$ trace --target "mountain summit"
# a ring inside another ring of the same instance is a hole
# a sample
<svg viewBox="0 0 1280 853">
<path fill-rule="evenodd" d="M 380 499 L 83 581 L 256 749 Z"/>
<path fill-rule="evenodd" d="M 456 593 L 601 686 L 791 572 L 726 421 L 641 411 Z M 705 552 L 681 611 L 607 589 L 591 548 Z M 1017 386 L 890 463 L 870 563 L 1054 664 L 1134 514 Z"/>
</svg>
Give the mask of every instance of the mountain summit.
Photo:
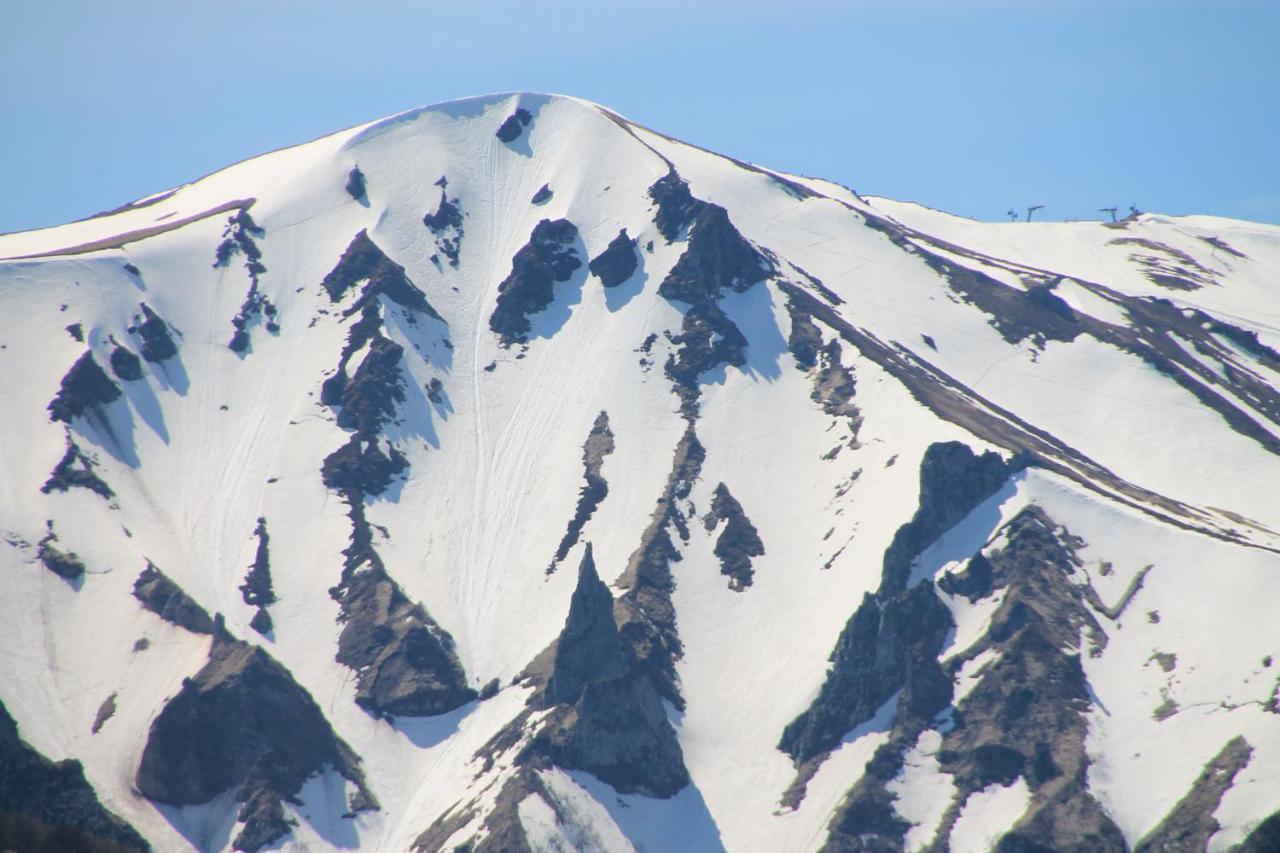
<svg viewBox="0 0 1280 853">
<path fill-rule="evenodd" d="M 1275 850 L 1278 840 L 1280 589 L 1280 228 L 1207 217 L 1136 216 L 1117 223 L 982 223 L 733 160 L 667 137 L 577 98 L 516 94 L 461 100 L 409 112 L 256 158 L 76 224 L 0 237 L 0 533 L 0 848 L 95 850 L 987 850 Z"/>
</svg>

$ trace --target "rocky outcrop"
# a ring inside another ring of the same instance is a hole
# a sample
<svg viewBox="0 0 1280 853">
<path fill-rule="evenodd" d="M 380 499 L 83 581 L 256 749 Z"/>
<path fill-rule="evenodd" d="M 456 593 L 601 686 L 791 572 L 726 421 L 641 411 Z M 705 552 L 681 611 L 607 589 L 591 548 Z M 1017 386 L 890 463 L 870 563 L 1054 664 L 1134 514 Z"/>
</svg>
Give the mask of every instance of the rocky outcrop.
<svg viewBox="0 0 1280 853">
<path fill-rule="evenodd" d="M 212 634 L 214 630 L 214 621 L 207 612 L 155 566 L 149 562 L 136 580 L 133 589 L 133 595 L 146 608 L 170 623 L 200 634 Z"/>
<path fill-rule="evenodd" d="M 62 378 L 59 392 L 48 406 L 51 420 L 67 423 L 91 410 L 110 404 L 121 397 L 122 391 L 107 375 L 94 359 L 91 351 L 85 351 Z"/>
<path fill-rule="evenodd" d="M 239 588 L 245 604 L 258 609 L 250 624 L 253 629 L 264 635 L 271 630 L 271 620 L 266 608 L 277 600 L 273 590 L 270 569 L 269 538 L 265 518 L 259 516 L 254 533 L 258 541 L 254 560 Z"/>
<path fill-rule="evenodd" d="M 423 223 L 434 236 L 437 251 L 448 259 L 450 266 L 455 268 L 459 267 L 460 245 L 464 232 L 464 219 L 458 198 L 449 199 L 444 188 L 442 187 L 440 200 L 436 210 L 424 216 Z"/>
<path fill-rule="evenodd" d="M 1077 646 L 1083 634 L 1097 646 L 1107 640 L 1086 604 L 1086 595 L 1071 577 L 1081 564 L 1074 552 L 1078 542 L 1033 506 L 1019 514 L 1003 530 L 1006 545 L 979 563 L 977 554 L 966 572 L 981 564 L 991 577 L 973 593 L 981 598 L 1003 590 L 1003 597 L 984 637 L 950 661 L 948 674 L 937 665 L 936 651 L 916 655 L 910 664 L 888 741 L 878 748 L 862 779 L 850 790 L 833 818 L 826 850 L 899 849 L 909 825 L 895 812 L 888 785 L 904 768 L 907 751 L 927 728 L 937 728 L 944 734 L 937 755 L 943 772 L 952 776 L 956 792 L 934 838 L 935 848 L 942 849 L 968 797 L 993 785 L 1008 785 L 1022 777 L 1032 792 L 1030 805 L 996 847 L 1001 851 L 1126 851 L 1121 833 L 1087 789 L 1086 714 L 1091 704 Z M 992 656 L 977 685 L 950 712 L 948 725 L 938 715 L 951 701 L 952 680 L 959 668 L 980 655 Z M 912 592 L 928 588 L 927 582 L 913 587 Z"/>
<path fill-rule="evenodd" d="M 64 492 L 72 488 L 85 488 L 106 499 L 111 499 L 115 495 L 108 485 L 97 475 L 95 465 L 68 434 L 66 451 L 42 487 L 41 492 L 47 495 L 55 491 Z"/>
<path fill-rule="evenodd" d="M 141 360 L 136 354 L 118 344 L 113 347 L 109 360 L 112 372 L 122 381 L 136 381 L 142 379 L 143 375 Z"/>
<path fill-rule="evenodd" d="M 139 793 L 156 802 L 179 806 L 204 803 L 231 789 L 242 806 L 237 819 L 245 824 L 234 843 L 235 849 L 253 852 L 284 837 L 289 831 L 282 803 L 295 801 L 306 779 L 327 770 L 335 770 L 359 790 L 350 806 L 353 811 L 376 808 L 353 752 L 334 732 L 311 696 L 295 682 L 287 670 L 261 649 L 217 632 L 206 665 L 183 685 L 153 720 L 135 780 Z"/>
<path fill-rule="evenodd" d="M 532 121 L 532 114 L 527 110 L 521 107 L 515 110 L 513 114 L 507 117 L 499 127 L 495 134 L 499 140 L 508 144 L 520 137 L 524 130 Z"/>
<path fill-rule="evenodd" d="M 348 574 L 332 594 L 342 607 L 342 629 L 339 635 L 337 661 L 356 671 L 356 703 L 375 716 L 427 716 L 445 713 L 476 699 L 476 691 L 469 687 L 450 635 L 437 625 L 419 604 L 411 602 L 379 566 Z"/>
<path fill-rule="evenodd" d="M 44 567 L 65 580 L 73 581 L 83 576 L 86 569 L 85 564 L 78 555 L 73 552 L 60 550 L 53 543 L 58 540 L 50 521 L 47 533 L 40 541 L 37 548 L 37 558 Z"/>
<path fill-rule="evenodd" d="M 589 772 L 622 793 L 637 793 L 663 798 L 673 796 L 690 782 L 679 743 L 658 693 L 647 676 L 639 670 L 632 669 L 617 678 L 587 683 L 576 704 L 554 710 L 527 749 L 558 766 Z"/>
<path fill-rule="evenodd" d="M 150 846 L 133 828 L 104 808 L 86 779 L 80 762 L 74 760 L 50 761 L 22 740 L 16 722 L 0 702 L 0 849 L 49 853 L 118 853 L 148 851 Z"/>
<path fill-rule="evenodd" d="M 807 778 L 847 732 L 870 719 L 879 708 L 913 679 L 918 682 L 915 694 L 930 685 L 921 700 L 927 705 L 944 692 L 949 702 L 950 685 L 939 685 L 936 659 L 953 620 L 928 580 L 907 589 L 911 565 L 918 554 L 995 492 L 1021 464 L 1007 463 L 993 451 L 978 456 L 960 442 L 935 443 L 927 449 L 921 463 L 919 505 L 911 520 L 899 528 L 884 555 L 881 582 L 876 595 L 867 594 L 837 639 L 826 679 L 812 705 L 785 728 L 778 747 L 794 759 L 800 773 L 787 798 L 794 804 L 802 794 Z"/>
<path fill-rule="evenodd" d="M 339 302 L 356 285 L 363 283 L 360 294 L 353 305 L 344 310 L 344 316 L 350 316 L 362 310 L 365 305 L 379 296 L 385 297 L 396 304 L 411 311 L 425 314 L 435 319 L 441 319 L 424 294 L 408 278 L 404 268 L 390 259 L 369 237 L 366 230 L 361 230 L 353 239 L 335 266 L 322 280 L 322 285 L 332 302 Z"/>
<path fill-rule="evenodd" d="M 591 545 L 587 543 L 579 571 L 578 583 L 572 597 L 565 625 L 554 647 L 550 674 L 542 691 L 540 702 L 545 705 L 575 704 L 581 696 L 585 686 L 594 681 L 607 680 L 620 674 L 623 666 L 623 651 L 613 613 L 614 603 L 613 595 L 600 579 L 596 570 Z"/>
<path fill-rule="evenodd" d="M 877 710 L 905 685 L 909 672 L 917 662 L 935 660 L 952 625 L 950 613 L 935 593 L 932 584 L 926 581 L 899 595 L 882 600 L 868 593 L 841 633 L 830 657 L 832 665 L 822 686 L 812 705 L 785 728 L 778 747 L 800 764 L 824 755 L 836 747 L 846 733 L 873 717 Z"/>
<path fill-rule="evenodd" d="M 979 455 L 960 442 L 933 443 L 926 451 L 921 462 L 918 507 L 911 520 L 899 528 L 884 555 L 881 594 L 895 594 L 904 590 L 910 574 L 911 564 L 919 553 L 1000 489 L 1011 476 L 1026 467 L 1027 461 L 1019 457 L 1007 462 L 996 452 L 987 451 Z"/>
<path fill-rule="evenodd" d="M 615 623 L 613 596 L 600 580 L 588 545 L 564 628 L 554 648 L 551 673 L 536 702 L 554 706 L 522 754 L 523 761 L 544 760 L 556 766 L 587 771 L 624 793 L 638 792 L 660 797 L 672 796 L 689 782 L 682 753 L 660 697 L 649 676 L 622 642 Z"/>
<path fill-rule="evenodd" d="M 335 491 L 375 495 L 385 491 L 393 479 L 408 468 L 408 461 L 400 451 L 388 444 L 384 450 L 385 441 L 378 437 L 364 438 L 359 434 L 353 434 L 348 442 L 325 458 L 321 471 L 324 484 Z"/>
<path fill-rule="evenodd" d="M 235 255 L 243 255 L 245 269 L 250 279 L 250 286 L 239 311 L 232 321 L 233 335 L 228 347 L 238 354 L 248 351 L 250 341 L 249 332 L 251 324 L 263 315 L 267 316 L 266 329 L 273 334 L 279 331 L 278 312 L 275 306 L 260 289 L 260 276 L 268 270 L 262 262 L 262 253 L 255 240 L 265 235 L 265 231 L 254 222 L 247 209 L 241 209 L 230 217 L 223 234 L 223 239 L 216 249 L 214 267 L 227 267 Z"/>
<path fill-rule="evenodd" d="M 614 451 L 614 437 L 610 429 L 607 412 L 602 411 L 597 417 L 583 447 L 584 482 L 580 490 L 578 503 L 575 512 L 547 570 L 548 574 L 552 573 L 578 541 L 584 527 L 609 492 L 608 484 L 602 474 L 603 460 Z"/>
<path fill-rule="evenodd" d="M 1134 853 L 1195 853 L 1208 849 L 1208 841 L 1221 827 L 1214 815 L 1220 804 L 1223 796 L 1231 787 L 1237 775 L 1249 762 L 1254 750 L 1242 736 L 1237 735 L 1226 743 L 1220 752 L 1210 761 L 1185 795 L 1155 829 L 1138 842 L 1134 848 Z M 1247 842 L 1240 850 L 1249 850 Z"/>
<path fill-rule="evenodd" d="M 726 485 L 722 481 L 713 493 L 711 510 L 704 518 L 704 525 L 708 532 L 712 532 L 723 522 L 722 529 L 714 547 L 714 553 L 721 565 L 721 573 L 729 577 L 729 587 L 735 591 L 742 591 L 751 585 L 753 579 L 752 558 L 761 556 L 766 552 L 756 529 L 744 512 L 739 502 L 732 495 Z"/>
<path fill-rule="evenodd" d="M 654 221 L 659 231 L 669 244 L 679 238 L 682 230 L 694 221 L 707 203 L 693 197 L 688 185 L 672 167 L 668 173 L 649 188 L 648 194 L 657 207 Z"/>
<path fill-rule="evenodd" d="M 337 421 L 340 427 L 371 435 L 394 415 L 396 405 L 405 399 L 400 363 L 404 352 L 400 345 L 378 334 L 371 342 L 366 355 L 352 378 L 345 383 L 341 393 Z"/>
<path fill-rule="evenodd" d="M 667 336 L 676 347 L 663 369 L 681 400 L 683 414 L 689 419 L 697 418 L 700 375 L 722 364 L 737 366 L 745 364 L 746 338 L 717 304 L 726 289 L 741 293 L 773 274 L 773 263 L 738 232 L 722 207 L 693 198 L 686 183 L 673 170 L 648 190 L 658 206 L 654 222 L 670 243 L 688 227 L 687 248 L 659 285 L 659 293 L 665 298 L 685 305 L 681 331 Z"/>
<path fill-rule="evenodd" d="M 135 318 L 135 324 L 127 329 L 131 333 L 137 335 L 141 342 L 139 349 L 143 359 L 149 362 L 158 363 L 177 355 L 177 346 L 172 337 L 168 324 L 145 303 L 140 303 L 142 314 L 140 319 Z"/>
<path fill-rule="evenodd" d="M 602 252 L 590 261 L 588 266 L 590 273 L 600 279 L 605 288 L 615 287 L 627 281 L 635 272 L 638 267 L 638 258 L 634 239 L 628 236 L 624 227 Z"/>
<path fill-rule="evenodd" d="M 577 227 L 566 219 L 550 220 L 543 219 L 534 227 L 528 243 L 517 252 L 512 261 L 512 271 L 498 286 L 499 295 L 489 322 L 490 329 L 499 334 L 504 345 L 525 341 L 531 329 L 529 316 L 548 307 L 554 299 L 554 283 L 567 281 L 582 264 L 576 247 L 579 237 Z"/>
<path fill-rule="evenodd" d="M 650 520 L 617 585 L 626 590 L 615 604 L 615 614 L 620 632 L 637 666 L 648 674 L 659 693 L 677 708 L 683 708 L 684 703 L 679 691 L 675 663 L 684 652 L 676 627 L 675 613 L 671 598 L 675 583 L 670 565 L 682 559 L 671 532 L 687 542 L 689 518 L 683 506 L 700 474 L 707 453 L 690 424 L 675 449 L 670 474 Z"/>
<path fill-rule="evenodd" d="M 552 198 L 554 194 L 549 185 L 544 183 L 534 195 L 531 199 L 531 204 L 538 205 L 544 204 Z"/>
</svg>

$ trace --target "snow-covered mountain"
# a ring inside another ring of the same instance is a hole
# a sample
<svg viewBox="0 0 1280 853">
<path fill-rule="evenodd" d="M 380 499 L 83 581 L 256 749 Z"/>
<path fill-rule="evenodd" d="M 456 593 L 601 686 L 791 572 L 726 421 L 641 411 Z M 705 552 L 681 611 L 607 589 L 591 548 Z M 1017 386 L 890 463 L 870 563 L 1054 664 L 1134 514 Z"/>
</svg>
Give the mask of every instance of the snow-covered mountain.
<svg viewBox="0 0 1280 853">
<path fill-rule="evenodd" d="M 0 237 L 0 578 L 0 839 L 17 849 L 720 850 L 1280 850 L 1280 619 L 1280 228 L 1214 218 L 1143 215 L 1117 223 L 981 223 L 732 160 L 659 134 L 582 100 L 520 93 L 422 108 L 263 156 L 79 223 Z"/>
</svg>

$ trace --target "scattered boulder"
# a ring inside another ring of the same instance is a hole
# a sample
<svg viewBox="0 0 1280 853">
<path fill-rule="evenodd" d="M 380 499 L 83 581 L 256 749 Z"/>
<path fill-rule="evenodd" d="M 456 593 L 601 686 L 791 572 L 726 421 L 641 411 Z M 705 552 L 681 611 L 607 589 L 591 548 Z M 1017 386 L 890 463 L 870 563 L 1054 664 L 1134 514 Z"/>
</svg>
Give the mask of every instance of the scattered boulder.
<svg viewBox="0 0 1280 853">
<path fill-rule="evenodd" d="M 452 267 L 457 268 L 459 264 L 461 238 L 464 236 L 464 221 L 459 199 L 448 199 L 446 191 L 442 188 L 440 201 L 435 212 L 424 215 L 423 222 L 436 238 L 435 244 L 438 251 L 446 257 Z"/>
</svg>

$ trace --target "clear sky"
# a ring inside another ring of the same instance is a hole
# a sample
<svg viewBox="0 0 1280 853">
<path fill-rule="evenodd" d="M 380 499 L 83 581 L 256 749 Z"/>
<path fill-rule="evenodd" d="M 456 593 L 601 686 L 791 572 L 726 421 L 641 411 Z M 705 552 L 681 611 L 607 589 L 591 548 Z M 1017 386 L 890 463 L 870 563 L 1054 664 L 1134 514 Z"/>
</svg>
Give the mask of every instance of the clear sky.
<svg viewBox="0 0 1280 853">
<path fill-rule="evenodd" d="M 11 0 L 0 8 L 0 233 L 75 219 L 175 185 L 245 157 L 426 103 L 495 91 L 554 91 L 596 100 L 641 123 L 718 151 L 779 169 L 833 179 L 868 193 L 908 199 L 979 219 L 1002 219 L 1007 208 L 1043 204 L 1046 219 L 1098 217 L 1104 205 L 1171 213 L 1208 213 L 1280 223 L 1280 0 L 774 0 L 647 0 L 643 2 L 464 0 L 223 0 L 201 3 L 184 0 Z"/>
</svg>

